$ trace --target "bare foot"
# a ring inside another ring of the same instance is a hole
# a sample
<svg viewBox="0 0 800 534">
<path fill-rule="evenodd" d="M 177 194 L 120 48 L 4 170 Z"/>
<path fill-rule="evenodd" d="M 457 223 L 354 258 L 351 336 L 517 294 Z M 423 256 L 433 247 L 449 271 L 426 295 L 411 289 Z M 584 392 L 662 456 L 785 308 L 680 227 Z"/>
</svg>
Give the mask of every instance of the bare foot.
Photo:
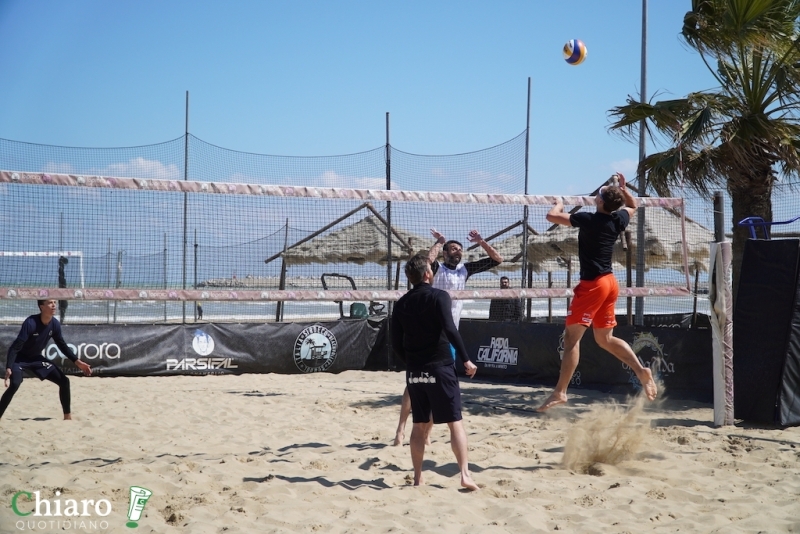
<svg viewBox="0 0 800 534">
<path fill-rule="evenodd" d="M 395 437 L 393 442 L 393 446 L 398 446 L 402 445 L 404 437 L 404 433 L 400 432 L 398 432 Z"/>
<path fill-rule="evenodd" d="M 478 491 L 479 487 L 471 478 L 470 474 L 465 474 L 467 475 L 462 474 L 461 479 L 461 486 L 470 491 Z"/>
<path fill-rule="evenodd" d="M 658 393 L 656 384 L 652 376 L 652 372 L 649 368 L 645 367 L 637 376 L 642 384 L 643 390 L 648 400 L 652 401 L 656 399 Z"/>
<path fill-rule="evenodd" d="M 71 414 L 67 413 L 68 414 L 64 414 L 64 420 L 71 420 L 72 418 L 71 419 Z"/>
<path fill-rule="evenodd" d="M 423 479 L 421 473 L 417 478 L 415 475 L 413 485 L 415 486 L 419 486 L 424 485 Z"/>
<path fill-rule="evenodd" d="M 557 405 L 567 403 L 567 396 L 565 393 L 561 393 L 553 392 L 548 398 L 536 411 L 539 412 L 543 412 Z"/>
</svg>

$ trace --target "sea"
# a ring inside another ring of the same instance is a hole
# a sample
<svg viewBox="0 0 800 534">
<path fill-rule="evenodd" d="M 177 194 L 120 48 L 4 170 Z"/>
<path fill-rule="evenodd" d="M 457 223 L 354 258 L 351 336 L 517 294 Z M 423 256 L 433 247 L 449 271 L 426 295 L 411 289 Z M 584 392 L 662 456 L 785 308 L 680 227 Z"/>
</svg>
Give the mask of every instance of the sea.
<svg viewBox="0 0 800 534">
<path fill-rule="evenodd" d="M 198 318 L 195 302 L 131 301 L 69 301 L 63 324 L 173 324 L 207 322 L 236 323 L 299 322 L 332 321 L 349 316 L 350 303 L 344 302 L 341 307 L 335 302 L 284 302 L 282 317 L 277 321 L 277 302 L 235 302 L 219 301 L 202 303 L 202 319 Z M 687 313 L 710 314 L 710 305 L 707 295 L 680 297 L 647 297 L 643 299 L 645 315 Z M 0 324 L 20 324 L 27 316 L 39 313 L 35 301 L 21 300 L 0 300 Z M 531 299 L 531 318 L 566 317 L 567 299 L 563 298 L 549 299 Z M 489 300 L 474 300 L 465 300 L 462 317 L 472 319 L 489 319 Z M 617 302 L 616 315 L 627 315 L 628 299 L 623 298 Z M 636 299 L 631 299 L 634 311 Z"/>
</svg>

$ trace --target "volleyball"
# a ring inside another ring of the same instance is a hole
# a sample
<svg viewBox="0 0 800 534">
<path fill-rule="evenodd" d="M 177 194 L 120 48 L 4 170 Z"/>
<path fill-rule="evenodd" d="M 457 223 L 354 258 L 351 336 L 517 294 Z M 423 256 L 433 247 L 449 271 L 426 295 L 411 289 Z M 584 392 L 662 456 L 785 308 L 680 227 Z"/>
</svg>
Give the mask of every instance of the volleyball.
<svg viewBox="0 0 800 534">
<path fill-rule="evenodd" d="M 585 45 L 580 39 L 571 39 L 563 46 L 563 53 L 565 61 L 571 65 L 578 65 L 586 59 L 588 53 Z"/>
</svg>

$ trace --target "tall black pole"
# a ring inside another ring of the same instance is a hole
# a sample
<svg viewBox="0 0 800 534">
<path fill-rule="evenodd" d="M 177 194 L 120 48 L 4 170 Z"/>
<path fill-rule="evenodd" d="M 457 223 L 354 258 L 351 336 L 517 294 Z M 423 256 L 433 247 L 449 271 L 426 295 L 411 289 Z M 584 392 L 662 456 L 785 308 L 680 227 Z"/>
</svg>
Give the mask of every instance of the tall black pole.
<svg viewBox="0 0 800 534">
<path fill-rule="evenodd" d="M 182 288 L 186 291 L 187 277 L 187 258 L 188 236 L 188 194 L 184 192 L 183 221 L 183 251 Z M 188 182 L 188 162 L 189 140 L 189 92 L 187 89 L 186 94 L 185 123 L 185 142 L 184 165 L 184 180 Z M 183 303 L 182 318 L 183 325 L 186 323 L 186 303 L 184 299 Z"/>
<path fill-rule="evenodd" d="M 391 201 L 388 201 L 386 206 L 387 212 L 386 218 L 387 222 L 387 290 L 392 290 L 392 246 L 391 231 L 392 227 L 391 210 Z M 386 114 L 386 141 L 385 150 L 386 172 L 386 189 L 391 191 L 391 159 L 390 136 L 390 115 L 388 111 Z"/>
<path fill-rule="evenodd" d="M 644 287 L 645 254 L 645 208 L 640 206 L 637 211 L 637 239 L 636 278 L 636 287 Z M 645 102 L 647 98 L 646 82 L 647 78 L 646 64 L 647 54 L 647 0 L 642 0 L 642 26 L 641 49 L 641 86 L 640 101 Z M 638 181 L 639 187 L 638 196 L 647 197 L 647 180 L 642 164 L 646 154 L 645 120 L 640 120 Z M 635 324 L 640 326 L 644 324 L 644 297 L 636 297 L 636 315 Z"/>
<path fill-rule="evenodd" d="M 387 214 L 386 218 L 387 222 L 387 291 L 392 289 L 391 279 L 392 273 L 392 237 L 391 201 L 387 201 Z M 386 171 L 386 189 L 391 191 L 391 157 L 390 134 L 390 114 L 386 111 L 386 142 L 385 149 Z M 390 327 L 393 308 L 393 301 L 387 301 L 387 339 L 388 365 L 389 369 L 393 368 L 392 348 Z"/>
<path fill-rule="evenodd" d="M 531 78 L 528 76 L 527 93 L 527 107 L 526 130 L 524 173 L 524 193 L 527 197 L 529 191 L 528 187 L 529 183 L 529 151 L 530 129 L 531 99 Z M 524 288 L 526 284 L 528 266 L 527 257 L 528 231 L 529 208 L 526 203 L 523 208 L 523 213 L 522 254 L 522 266 L 521 287 Z M 530 313 L 528 313 L 528 319 L 530 319 Z M 528 304 L 531 304 L 529 299 Z M 530 305 L 527 309 L 530 310 Z"/>
<path fill-rule="evenodd" d="M 722 191 L 715 191 L 713 196 L 714 218 L 714 224 L 715 242 L 720 243 L 725 241 L 724 203 Z"/>
<path fill-rule="evenodd" d="M 194 270 L 194 278 L 193 289 L 197 289 L 198 285 L 198 248 L 199 246 L 197 238 L 197 230 L 195 227 L 194 232 L 194 254 L 193 258 Z M 198 301 L 194 301 L 194 321 L 197 322 L 199 314 L 198 313 Z"/>
</svg>

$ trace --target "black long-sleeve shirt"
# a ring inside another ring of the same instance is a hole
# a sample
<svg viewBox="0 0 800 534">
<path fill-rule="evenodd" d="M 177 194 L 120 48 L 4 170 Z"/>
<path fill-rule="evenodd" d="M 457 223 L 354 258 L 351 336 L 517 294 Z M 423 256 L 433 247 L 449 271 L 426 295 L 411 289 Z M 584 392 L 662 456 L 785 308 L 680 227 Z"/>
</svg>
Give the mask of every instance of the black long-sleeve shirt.
<svg viewBox="0 0 800 534">
<path fill-rule="evenodd" d="M 53 340 L 64 355 L 74 362 L 78 359 L 63 338 L 59 321 L 54 316 L 47 325 L 42 323 L 40 315 L 31 315 L 23 322 L 19 334 L 8 350 L 6 364 L 6 368 L 10 368 L 15 361 L 24 362 L 34 362 L 39 361 L 50 362 L 41 354 L 51 339 Z"/>
<path fill-rule="evenodd" d="M 469 361 L 466 349 L 453 321 L 451 310 L 451 298 L 447 292 L 437 289 L 426 283 L 416 285 L 397 301 L 392 316 L 391 331 L 393 351 L 405 362 L 408 369 L 412 371 L 420 371 L 447 365 L 453 362 L 450 344 L 455 348 L 457 357 L 464 362 Z"/>
</svg>

